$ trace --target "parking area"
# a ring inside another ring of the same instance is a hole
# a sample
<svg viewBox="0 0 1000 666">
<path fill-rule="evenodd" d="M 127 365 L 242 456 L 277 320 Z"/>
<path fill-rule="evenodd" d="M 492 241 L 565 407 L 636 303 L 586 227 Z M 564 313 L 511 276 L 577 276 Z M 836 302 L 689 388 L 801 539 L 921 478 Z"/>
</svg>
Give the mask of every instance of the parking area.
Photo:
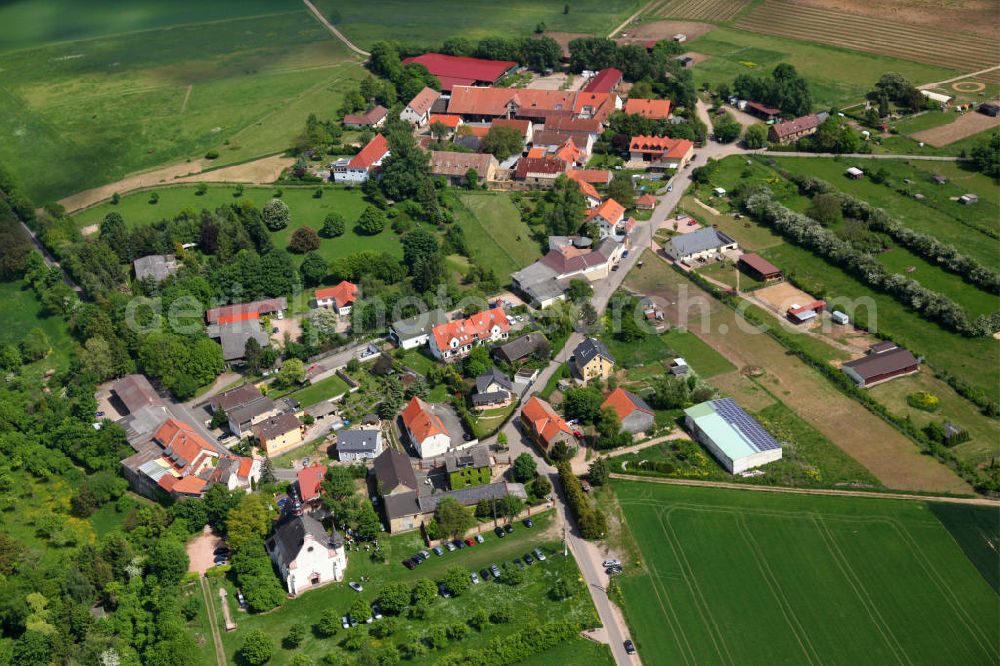
<svg viewBox="0 0 1000 666">
<path fill-rule="evenodd" d="M 212 531 L 210 527 L 206 525 L 200 535 L 190 540 L 186 545 L 186 550 L 189 560 L 189 572 L 195 572 L 202 575 L 210 569 L 215 566 L 215 550 L 224 546 L 224 541 L 221 536 Z"/>
</svg>

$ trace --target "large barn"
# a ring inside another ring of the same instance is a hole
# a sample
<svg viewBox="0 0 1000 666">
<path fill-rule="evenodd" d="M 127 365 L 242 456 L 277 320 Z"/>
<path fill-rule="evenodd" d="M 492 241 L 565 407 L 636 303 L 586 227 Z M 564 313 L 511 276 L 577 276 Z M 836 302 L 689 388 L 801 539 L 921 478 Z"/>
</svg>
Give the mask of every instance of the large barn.
<svg viewBox="0 0 1000 666">
<path fill-rule="evenodd" d="M 709 450 L 730 473 L 735 474 L 781 459 L 782 455 L 781 445 L 756 421 L 730 398 L 722 398 L 701 403 L 685 410 L 686 427 L 695 439 L 705 445 Z"/>
</svg>

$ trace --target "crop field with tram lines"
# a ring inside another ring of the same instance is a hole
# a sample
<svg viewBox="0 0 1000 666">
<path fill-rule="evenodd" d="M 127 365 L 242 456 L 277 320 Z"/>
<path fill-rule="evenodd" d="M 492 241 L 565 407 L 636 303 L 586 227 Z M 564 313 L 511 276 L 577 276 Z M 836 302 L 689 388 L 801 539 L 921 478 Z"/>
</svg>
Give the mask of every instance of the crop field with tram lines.
<svg viewBox="0 0 1000 666">
<path fill-rule="evenodd" d="M 692 19 L 719 22 L 731 20 L 749 4 L 751 0 L 669 0 L 651 8 L 651 14 L 662 17 Z"/>
</svg>

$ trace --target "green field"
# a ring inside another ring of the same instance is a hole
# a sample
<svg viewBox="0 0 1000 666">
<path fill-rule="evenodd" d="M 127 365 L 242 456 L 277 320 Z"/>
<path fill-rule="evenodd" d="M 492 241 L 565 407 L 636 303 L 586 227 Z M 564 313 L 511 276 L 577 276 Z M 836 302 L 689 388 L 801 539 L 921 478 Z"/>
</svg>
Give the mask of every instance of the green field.
<svg viewBox="0 0 1000 666">
<path fill-rule="evenodd" d="M 694 335 L 676 328 L 659 335 L 649 334 L 638 341 L 624 342 L 609 334 L 601 336 L 620 368 L 635 368 L 645 366 L 656 366 L 659 372 L 663 372 L 662 363 L 667 362 L 678 356 L 682 356 L 701 377 L 707 378 L 736 369 L 724 357 Z"/>
<path fill-rule="evenodd" d="M 39 382 L 43 374 L 50 369 L 65 370 L 69 367 L 71 342 L 65 321 L 59 316 L 46 316 L 44 309 L 33 291 L 22 280 L 12 282 L 0 282 L 0 311 L 5 325 L 0 330 L 0 344 L 17 344 L 26 337 L 31 330 L 37 327 L 44 331 L 50 342 L 52 350 L 48 356 L 23 368 L 21 373 Z"/>
<path fill-rule="evenodd" d="M 605 36 L 645 3 L 634 0 L 575 0 L 569 4 L 570 12 L 564 14 L 564 2 L 560 0 L 512 0 L 503 3 L 465 2 L 458 0 L 426 0 L 416 4 L 407 0 L 375 0 L 364 3 L 344 3 L 331 0 L 316 0 L 316 4 L 347 37 L 363 48 L 369 47 L 376 41 L 389 39 L 408 44 L 418 44 L 431 48 L 436 47 L 449 38 L 462 37 L 475 40 L 487 37 L 530 37 L 539 23 L 544 23 L 547 30 L 590 33 Z"/>
<path fill-rule="evenodd" d="M 927 111 L 914 116 L 910 116 L 896 122 L 892 125 L 900 134 L 907 135 L 948 124 L 960 117 L 958 113 L 943 111 Z"/>
<path fill-rule="evenodd" d="M 550 513 L 535 518 L 535 527 L 529 530 L 517 523 L 514 533 L 501 541 L 487 530 L 485 544 L 433 557 L 412 572 L 404 568 L 400 562 L 425 546 L 417 533 L 381 537 L 380 546 L 387 551 L 388 561 L 382 565 L 371 562 L 364 550 L 349 552 L 346 580 L 360 580 L 362 575 L 371 576 L 359 597 L 372 602 L 384 584 L 401 581 L 411 585 L 421 578 L 437 581 L 450 566 L 457 565 L 477 571 L 495 562 L 499 564 L 522 556 L 536 546 L 543 548 L 549 556 L 545 563 L 537 563 L 528 570 L 526 582 L 516 587 L 488 582 L 472 586 L 461 596 L 449 599 L 435 598 L 424 620 L 397 617 L 397 631 L 389 638 L 371 641 L 372 646 L 397 645 L 409 632 L 416 641 L 430 628 L 441 624 L 464 623 L 473 609 L 512 605 L 516 610 L 514 622 L 507 625 L 488 625 L 481 634 L 473 629 L 465 640 L 450 642 L 444 651 L 430 651 L 407 663 L 436 664 L 448 652 L 475 648 L 494 638 L 539 622 L 561 619 L 579 622 L 583 626 L 597 626 L 599 622 L 590 598 L 578 580 L 579 574 L 574 560 L 561 557 L 560 543 L 541 533 L 550 526 Z M 334 608 L 344 615 L 358 596 L 343 583 L 334 583 L 287 601 L 277 610 L 261 615 L 235 614 L 239 627 L 235 632 L 222 634 L 227 655 L 232 661 L 248 630 L 262 629 L 278 643 L 292 624 L 303 623 L 309 630 L 326 608 Z M 331 663 L 350 663 L 351 654 L 339 645 L 351 633 L 367 633 L 366 626 L 361 626 L 339 631 L 331 638 L 320 638 L 310 630 L 298 650 L 277 649 L 269 664 L 288 664 L 293 654 L 330 655 Z M 563 578 L 574 585 L 576 593 L 570 599 L 559 602 L 550 600 L 546 593 L 557 578 Z M 226 581 L 235 613 L 235 589 Z"/>
<path fill-rule="evenodd" d="M 403 249 L 389 226 L 377 236 L 362 236 L 353 232 L 354 223 L 367 205 L 359 189 L 348 190 L 340 187 L 324 186 L 322 198 L 314 198 L 315 187 L 295 187 L 281 186 L 283 199 L 288 205 L 291 212 L 291 222 L 288 227 L 273 234 L 275 246 L 285 248 L 296 228 L 309 226 L 318 231 L 322 227 L 325 216 L 332 212 L 339 212 L 347 221 L 345 235 L 332 239 L 322 239 L 318 252 L 329 261 L 361 250 L 382 251 L 401 257 Z M 181 185 L 155 189 L 160 198 L 157 204 L 149 204 L 151 191 L 138 192 L 124 196 L 118 205 L 105 203 L 83 211 L 76 216 L 82 226 L 97 224 L 111 211 L 119 212 L 129 226 L 147 225 L 164 218 L 172 218 L 184 210 L 213 209 L 245 199 L 260 208 L 275 195 L 276 187 L 246 187 L 241 198 L 234 197 L 235 186 L 211 185 L 205 195 L 198 196 L 194 185 Z"/>
<path fill-rule="evenodd" d="M 39 26 L 14 42 L 23 49 L 0 54 L 0 136 L 0 161 L 7 163 L 35 200 L 44 201 L 117 180 L 136 171 L 203 156 L 208 149 L 220 150 L 220 164 L 284 150 L 312 111 L 328 116 L 334 114 L 347 81 L 363 74 L 344 47 L 295 0 L 210 3 L 210 7 L 186 1 L 161 14 L 156 6 L 132 10 L 87 0 L 66 10 L 71 17 L 85 16 L 94 8 L 93 19 L 54 35 L 49 25 L 74 26 L 74 20 L 45 20 L 46 10 L 58 13 L 69 3 L 41 4 L 44 10 L 21 2 L 0 10 L 18 20 L 37 15 L 29 24 Z M 112 28 L 142 30 L 107 35 Z M 51 41 L 78 37 L 91 37 L 75 41 Z M 120 16 L 104 23 L 102 16 Z"/>
<path fill-rule="evenodd" d="M 493 269 L 502 282 L 510 274 L 532 263 L 542 256 L 539 246 L 534 239 L 530 228 L 521 220 L 520 213 L 511 201 L 509 194 L 495 193 L 463 193 L 458 196 L 462 206 L 456 213 L 471 247 L 473 255 L 477 257 L 482 265 Z"/>
<path fill-rule="evenodd" d="M 644 664 L 710 663 L 751 664 L 800 663 L 982 665 L 994 664 L 1000 643 L 996 629 L 1000 616 L 997 594 L 972 564 L 926 502 L 787 495 L 616 481 L 612 482 L 628 524 L 642 555 L 642 571 L 629 566 L 622 581 L 626 616 Z M 999 537 L 995 509 L 993 526 L 984 535 L 990 540 L 973 545 L 977 557 L 998 565 L 995 552 L 988 549 Z"/>
<path fill-rule="evenodd" d="M 859 101 L 884 72 L 899 72 L 912 81 L 919 82 L 943 80 L 956 74 L 954 70 L 880 56 L 728 28 L 718 28 L 688 42 L 689 50 L 711 56 L 693 69 L 695 80 L 699 87 L 706 81 L 714 87 L 721 82 L 731 83 L 738 74 L 768 72 L 781 62 L 792 64 L 808 79 L 813 97 L 815 110 L 823 110 Z"/>
</svg>

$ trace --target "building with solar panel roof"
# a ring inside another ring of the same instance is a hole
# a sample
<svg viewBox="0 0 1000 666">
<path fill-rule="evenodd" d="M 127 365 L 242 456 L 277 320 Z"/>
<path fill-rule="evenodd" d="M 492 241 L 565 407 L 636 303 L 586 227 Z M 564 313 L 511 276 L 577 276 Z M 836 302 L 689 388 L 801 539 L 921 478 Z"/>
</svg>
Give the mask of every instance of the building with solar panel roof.
<svg viewBox="0 0 1000 666">
<path fill-rule="evenodd" d="M 756 421 L 730 398 L 722 398 L 701 403 L 685 410 L 685 424 L 692 436 L 710 451 L 730 473 L 735 474 L 781 459 L 782 455 L 781 445 Z"/>
</svg>

